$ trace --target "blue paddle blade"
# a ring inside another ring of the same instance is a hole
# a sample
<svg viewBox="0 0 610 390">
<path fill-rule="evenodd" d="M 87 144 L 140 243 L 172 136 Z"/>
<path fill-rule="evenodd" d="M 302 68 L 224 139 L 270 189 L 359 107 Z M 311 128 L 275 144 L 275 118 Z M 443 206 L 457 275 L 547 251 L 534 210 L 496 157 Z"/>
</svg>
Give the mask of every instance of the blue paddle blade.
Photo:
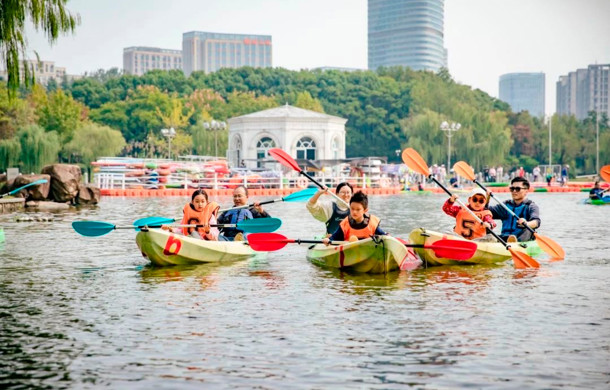
<svg viewBox="0 0 610 390">
<path fill-rule="evenodd" d="M 303 202 L 309 200 L 318 190 L 318 188 L 306 188 L 306 189 L 293 193 L 283 198 L 284 202 Z"/>
<path fill-rule="evenodd" d="M 277 230 L 281 226 L 282 222 L 279 218 L 258 218 L 256 219 L 250 219 L 242 221 L 237 223 L 237 228 L 246 232 L 251 233 L 256 233 L 273 232 Z"/>
<path fill-rule="evenodd" d="M 158 226 L 166 224 L 170 224 L 176 221 L 175 219 L 168 218 L 156 216 L 150 216 L 152 217 L 147 217 L 139 219 L 133 222 L 136 231 L 139 231 L 141 227 L 148 226 L 154 226 L 158 227 Z"/>
<path fill-rule="evenodd" d="M 96 221 L 74 221 L 72 224 L 73 229 L 78 233 L 84 236 L 89 237 L 95 237 L 104 235 L 110 232 L 115 229 L 115 225 L 106 222 Z"/>
</svg>

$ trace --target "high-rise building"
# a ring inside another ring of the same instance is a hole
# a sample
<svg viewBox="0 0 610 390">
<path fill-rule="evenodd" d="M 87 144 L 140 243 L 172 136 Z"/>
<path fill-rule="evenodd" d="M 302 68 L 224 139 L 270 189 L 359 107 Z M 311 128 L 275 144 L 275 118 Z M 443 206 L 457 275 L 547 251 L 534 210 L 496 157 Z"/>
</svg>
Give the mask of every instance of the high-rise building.
<svg viewBox="0 0 610 390">
<path fill-rule="evenodd" d="M 572 114 L 581 120 L 587 117 L 590 111 L 595 111 L 600 114 L 605 113 L 610 117 L 610 107 L 608 103 L 610 92 L 609 73 L 610 75 L 610 64 L 605 64 L 599 65 L 589 65 L 587 69 L 579 69 L 564 76 L 560 76 L 556 86 L 556 112 L 559 114 Z"/>
<path fill-rule="evenodd" d="M 158 69 L 165 70 L 178 69 L 182 70 L 182 52 L 178 50 L 149 47 L 129 47 L 123 49 L 123 69 L 126 74 L 142 75 L 151 70 Z"/>
<path fill-rule="evenodd" d="M 544 117 L 545 113 L 545 73 L 509 73 L 500 76 L 499 85 L 499 99 L 509 104 L 514 112 L 527 111 L 533 116 L 540 117 Z"/>
<path fill-rule="evenodd" d="M 207 32 L 192 31 L 183 34 L 183 69 L 186 77 L 195 71 L 213 72 L 221 68 L 236 68 L 246 66 L 258 68 L 263 67 L 272 67 L 272 37 L 268 35 L 236 34 L 213 33 Z"/>
<path fill-rule="evenodd" d="M 379 67 L 402 66 L 409 67 L 415 70 L 428 70 L 437 71 L 442 67 L 447 67 L 447 52 L 444 46 L 444 0 L 368 0 L 368 68 L 374 70 Z"/>
</svg>

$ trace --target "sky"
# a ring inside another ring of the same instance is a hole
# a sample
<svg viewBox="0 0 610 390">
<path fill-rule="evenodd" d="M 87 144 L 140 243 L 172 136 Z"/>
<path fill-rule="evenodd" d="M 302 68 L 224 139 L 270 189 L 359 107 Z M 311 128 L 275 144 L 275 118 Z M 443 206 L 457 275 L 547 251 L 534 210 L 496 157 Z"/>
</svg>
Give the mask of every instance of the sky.
<svg viewBox="0 0 610 390">
<path fill-rule="evenodd" d="M 326 66 L 366 69 L 367 65 L 367 0 L 200 0 L 69 0 L 67 6 L 69 10 L 80 15 L 81 21 L 74 35 L 62 36 L 51 47 L 45 37 L 30 26 L 27 30 L 30 56 L 36 51 L 42 60 L 54 61 L 56 66 L 65 67 L 68 74 L 77 74 L 115 67 L 122 68 L 122 48 L 133 46 L 148 46 L 172 49 L 182 49 L 182 33 L 190 31 L 260 34 L 273 35 L 273 66 L 296 70 Z M 523 72 L 544 72 L 546 76 L 546 115 L 555 112 L 555 84 L 560 76 L 592 64 L 610 64 L 610 0 L 445 0 L 445 46 L 448 50 L 448 69 L 457 82 L 481 89 L 498 98 L 499 76 L 506 73 Z"/>
</svg>

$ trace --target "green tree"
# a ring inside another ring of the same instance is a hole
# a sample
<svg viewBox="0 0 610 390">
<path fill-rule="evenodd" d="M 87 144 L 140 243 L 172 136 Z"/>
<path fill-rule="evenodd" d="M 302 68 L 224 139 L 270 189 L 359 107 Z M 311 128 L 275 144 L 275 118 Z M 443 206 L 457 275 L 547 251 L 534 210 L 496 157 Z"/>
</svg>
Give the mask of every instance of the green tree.
<svg viewBox="0 0 610 390">
<path fill-rule="evenodd" d="M 58 135 L 55 131 L 46 132 L 43 128 L 37 125 L 30 125 L 20 129 L 17 134 L 17 137 L 21 146 L 21 156 L 20 154 L 21 170 L 24 172 L 39 172 L 41 168 L 45 165 L 57 162 L 58 154 L 61 148 L 60 139 Z"/>
<path fill-rule="evenodd" d="M 322 113 L 325 113 L 321 103 L 318 99 L 313 98 L 307 90 L 298 94 L 296 98 L 295 106 L 305 109 Z"/>
<path fill-rule="evenodd" d="M 38 111 L 39 119 L 39 124 L 44 127 L 46 131 L 54 131 L 58 133 L 63 143 L 69 142 L 77 128 L 81 125 L 82 120 L 86 114 L 86 108 L 80 103 L 76 101 L 62 90 L 58 90 L 49 94 L 47 104 L 42 106 Z"/>
<path fill-rule="evenodd" d="M 214 156 L 217 150 L 218 156 L 225 156 L 228 148 L 228 129 L 212 131 L 207 129 L 201 124 L 197 124 L 191 127 L 192 143 L 195 154 L 209 156 Z"/>
<path fill-rule="evenodd" d="M 3 0 L 0 4 L 0 56 L 4 59 L 8 76 L 8 91 L 11 98 L 15 97 L 16 92 L 23 80 L 26 86 L 31 84 L 31 71 L 26 65 L 20 70 L 20 58 L 25 59 L 27 46 L 25 28 L 28 21 L 32 23 L 37 32 L 41 30 L 51 45 L 55 42 L 61 33 L 73 32 L 80 21 L 80 15 L 72 15 L 65 5 L 68 0 Z"/>
<path fill-rule="evenodd" d="M 126 144 L 125 140 L 119 131 L 106 126 L 102 126 L 94 123 L 86 123 L 76 131 L 71 141 L 64 145 L 63 150 L 65 155 L 75 155 L 80 156 L 83 163 L 88 165 L 99 157 L 108 156 L 115 156 L 119 154 Z"/>
<path fill-rule="evenodd" d="M 19 163 L 21 152 L 21 145 L 17 137 L 12 138 L 0 140 L 0 171 L 6 172 L 6 168 L 17 167 Z"/>
</svg>

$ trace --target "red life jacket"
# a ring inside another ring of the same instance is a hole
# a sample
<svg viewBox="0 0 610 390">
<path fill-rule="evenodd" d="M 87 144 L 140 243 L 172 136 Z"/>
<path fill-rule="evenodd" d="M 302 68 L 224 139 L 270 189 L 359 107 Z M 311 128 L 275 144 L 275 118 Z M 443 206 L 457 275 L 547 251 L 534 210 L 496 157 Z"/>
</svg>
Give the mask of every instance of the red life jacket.
<svg viewBox="0 0 610 390">
<path fill-rule="evenodd" d="M 342 222 L 341 220 L 340 226 L 344 234 L 344 239 L 348 241 L 351 236 L 355 236 L 359 239 L 363 239 L 368 238 L 374 235 L 380 221 L 379 218 L 373 215 L 365 216 L 366 219 L 368 217 L 369 221 L 368 225 L 360 229 L 356 229 L 351 226 L 349 221 L 350 217 L 346 217 Z"/>
<path fill-rule="evenodd" d="M 199 212 L 194 209 L 191 203 L 186 204 L 183 209 L 183 218 L 181 222 L 182 225 L 195 224 L 202 225 L 209 224 L 210 219 L 212 216 L 216 216 L 220 207 L 216 202 L 209 202 L 205 206 L 203 211 Z M 205 237 L 205 229 L 201 227 L 197 228 L 193 227 L 183 227 L 182 230 L 184 235 L 189 235 L 196 229 L 200 233 L 201 237 Z"/>
<path fill-rule="evenodd" d="M 486 236 L 486 228 L 473 217 L 470 212 L 462 207 L 456 216 L 456 225 L 454 228 L 455 232 L 465 238 L 471 240 L 476 238 Z M 482 220 L 487 215 L 491 216 L 492 214 L 490 210 L 482 210 L 480 211 L 470 210 Z"/>
</svg>

